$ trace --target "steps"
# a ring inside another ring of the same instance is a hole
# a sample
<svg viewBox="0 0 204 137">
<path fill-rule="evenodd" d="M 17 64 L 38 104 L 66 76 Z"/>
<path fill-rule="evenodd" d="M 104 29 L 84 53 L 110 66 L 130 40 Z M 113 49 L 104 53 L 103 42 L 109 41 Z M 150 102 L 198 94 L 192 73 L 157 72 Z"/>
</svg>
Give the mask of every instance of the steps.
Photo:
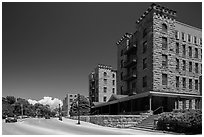
<svg viewBox="0 0 204 137">
<path fill-rule="evenodd" d="M 154 119 L 158 118 L 158 115 L 152 115 L 150 116 L 134 127 L 141 128 L 150 129 L 154 129 Z"/>
</svg>

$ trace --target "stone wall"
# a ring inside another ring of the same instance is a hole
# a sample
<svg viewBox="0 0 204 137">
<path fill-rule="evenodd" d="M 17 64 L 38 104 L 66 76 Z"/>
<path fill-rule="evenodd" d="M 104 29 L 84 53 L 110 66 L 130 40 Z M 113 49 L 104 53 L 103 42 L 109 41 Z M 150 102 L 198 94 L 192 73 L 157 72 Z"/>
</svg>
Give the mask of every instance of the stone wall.
<svg viewBox="0 0 204 137">
<path fill-rule="evenodd" d="M 147 118 L 150 114 L 143 114 L 141 115 L 102 115 L 86 116 L 81 116 L 80 119 L 82 121 L 88 122 L 99 125 L 104 126 L 111 127 L 122 128 L 126 128 L 134 126 L 138 124 L 143 120 Z M 77 120 L 78 117 L 71 117 L 69 118 Z"/>
</svg>

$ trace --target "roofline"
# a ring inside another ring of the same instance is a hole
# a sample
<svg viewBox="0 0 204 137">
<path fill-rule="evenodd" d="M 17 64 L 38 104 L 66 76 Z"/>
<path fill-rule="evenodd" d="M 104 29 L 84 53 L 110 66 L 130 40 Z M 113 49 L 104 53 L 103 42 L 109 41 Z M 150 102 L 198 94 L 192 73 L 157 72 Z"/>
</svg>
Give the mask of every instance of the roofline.
<svg viewBox="0 0 204 137">
<path fill-rule="evenodd" d="M 182 22 L 180 22 L 176 20 L 175 22 L 182 25 L 195 29 L 202 32 L 202 29 L 189 25 Z"/>
</svg>

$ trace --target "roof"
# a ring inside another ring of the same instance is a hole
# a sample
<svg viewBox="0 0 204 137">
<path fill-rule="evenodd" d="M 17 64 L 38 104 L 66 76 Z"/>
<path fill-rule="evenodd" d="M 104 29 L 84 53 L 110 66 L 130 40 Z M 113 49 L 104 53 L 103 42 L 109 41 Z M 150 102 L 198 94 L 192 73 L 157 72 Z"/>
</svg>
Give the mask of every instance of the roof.
<svg viewBox="0 0 204 137">
<path fill-rule="evenodd" d="M 109 100 L 107 101 L 109 102 L 115 100 L 119 100 L 121 98 L 127 97 L 129 95 L 120 95 L 112 94 Z"/>
</svg>

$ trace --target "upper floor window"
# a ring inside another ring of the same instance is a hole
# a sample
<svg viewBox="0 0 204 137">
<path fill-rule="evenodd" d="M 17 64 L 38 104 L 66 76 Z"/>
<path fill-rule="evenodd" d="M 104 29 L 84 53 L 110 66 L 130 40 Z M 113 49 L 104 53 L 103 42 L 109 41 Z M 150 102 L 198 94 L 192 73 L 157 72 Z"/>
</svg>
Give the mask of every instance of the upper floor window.
<svg viewBox="0 0 204 137">
<path fill-rule="evenodd" d="M 122 81 L 123 79 L 123 72 L 121 72 L 120 77 Z"/>
<path fill-rule="evenodd" d="M 120 55 L 123 56 L 123 51 L 122 49 Z"/>
<path fill-rule="evenodd" d="M 167 55 L 164 55 L 163 53 L 162 58 L 162 67 L 167 67 L 168 63 Z"/>
<path fill-rule="evenodd" d="M 194 44 L 197 44 L 197 38 L 198 37 L 194 36 Z"/>
<path fill-rule="evenodd" d="M 179 59 L 176 58 L 176 70 L 179 70 Z"/>
<path fill-rule="evenodd" d="M 123 60 L 121 60 L 120 65 L 121 68 L 123 68 Z"/>
<path fill-rule="evenodd" d="M 192 89 L 192 79 L 189 79 L 189 89 Z"/>
<path fill-rule="evenodd" d="M 189 46 L 189 57 L 192 58 L 192 47 Z"/>
<path fill-rule="evenodd" d="M 162 74 L 162 85 L 167 85 L 167 74 Z"/>
<path fill-rule="evenodd" d="M 192 72 L 192 62 L 189 62 L 189 72 Z"/>
<path fill-rule="evenodd" d="M 178 89 L 179 85 L 179 78 L 180 77 L 176 76 L 176 86 Z"/>
<path fill-rule="evenodd" d="M 186 56 L 186 45 L 182 45 L 183 49 L 183 56 Z"/>
<path fill-rule="evenodd" d="M 113 79 L 112 84 L 115 85 L 115 80 L 114 81 Z"/>
<path fill-rule="evenodd" d="M 183 71 L 187 70 L 186 69 L 186 62 L 187 61 L 183 60 Z"/>
<path fill-rule="evenodd" d="M 199 44 L 202 45 L 202 38 L 200 38 Z"/>
<path fill-rule="evenodd" d="M 147 49 L 147 42 L 146 40 L 143 44 L 143 53 L 145 53 Z"/>
<path fill-rule="evenodd" d="M 103 98 L 104 103 L 105 101 L 106 103 L 107 98 L 105 95 Z"/>
<path fill-rule="evenodd" d="M 183 83 L 183 88 L 186 88 L 186 78 L 184 78 L 182 79 Z"/>
<path fill-rule="evenodd" d="M 195 58 L 198 58 L 198 48 L 195 48 Z"/>
<path fill-rule="evenodd" d="M 179 37 L 179 31 L 175 31 L 175 37 L 178 41 Z"/>
<path fill-rule="evenodd" d="M 115 88 L 112 88 L 112 92 L 114 95 L 115 91 Z"/>
<path fill-rule="evenodd" d="M 162 30 L 163 32 L 167 32 L 167 25 L 166 24 L 162 24 Z"/>
<path fill-rule="evenodd" d="M 192 35 L 188 34 L 188 42 L 191 42 L 191 36 Z"/>
<path fill-rule="evenodd" d="M 107 84 L 107 79 L 104 79 L 104 84 Z"/>
<path fill-rule="evenodd" d="M 105 94 L 107 91 L 107 87 L 104 87 L 103 89 Z"/>
<path fill-rule="evenodd" d="M 107 74 L 108 73 L 104 72 L 104 76 L 107 76 Z"/>
<path fill-rule="evenodd" d="M 195 89 L 198 90 L 198 80 L 195 80 Z"/>
<path fill-rule="evenodd" d="M 146 27 L 143 31 L 143 39 L 147 34 L 147 29 Z"/>
<path fill-rule="evenodd" d="M 198 63 L 195 63 L 195 73 L 198 73 Z"/>
<path fill-rule="evenodd" d="M 112 77 L 115 78 L 115 74 L 112 74 Z"/>
<path fill-rule="evenodd" d="M 167 38 L 166 37 L 162 37 L 162 49 L 165 50 L 167 49 Z"/>
<path fill-rule="evenodd" d="M 181 34 L 181 38 L 184 42 L 185 38 L 185 33 L 183 31 Z"/>
<path fill-rule="evenodd" d="M 179 44 L 180 43 L 176 42 L 176 54 L 179 54 Z"/>
<path fill-rule="evenodd" d="M 147 76 L 144 76 L 143 79 L 143 87 L 146 87 L 147 85 Z"/>
<path fill-rule="evenodd" d="M 129 39 L 127 39 L 126 44 L 126 46 L 129 46 Z"/>
<path fill-rule="evenodd" d="M 143 69 L 147 68 L 147 58 L 144 58 L 143 61 Z"/>
</svg>

